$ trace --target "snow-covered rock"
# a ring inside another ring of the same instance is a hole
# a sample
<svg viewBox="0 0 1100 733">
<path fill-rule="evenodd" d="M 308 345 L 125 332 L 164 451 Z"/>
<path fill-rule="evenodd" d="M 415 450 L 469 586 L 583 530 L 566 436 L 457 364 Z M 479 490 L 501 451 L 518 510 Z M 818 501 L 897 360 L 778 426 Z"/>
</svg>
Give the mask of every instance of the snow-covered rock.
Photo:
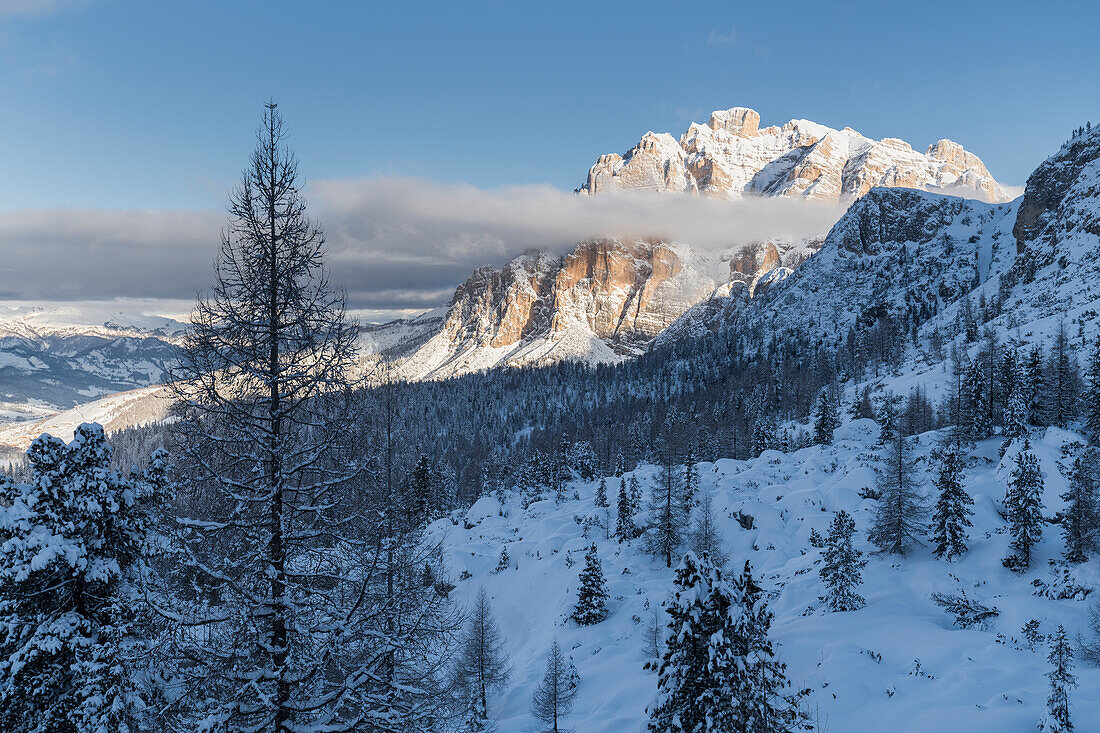
<svg viewBox="0 0 1100 733">
<path fill-rule="evenodd" d="M 716 252 L 699 250 L 685 244 L 648 240 L 601 239 L 582 243 L 564 257 L 554 257 L 543 251 L 528 251 L 498 270 L 483 266 L 458 287 L 445 316 L 434 316 L 372 329 L 363 341 L 368 350 L 394 361 L 397 373 L 408 379 L 447 377 L 500 365 L 520 366 L 572 359 L 594 363 L 614 362 L 643 351 L 651 340 L 695 304 L 736 282 L 753 292 L 759 282 L 778 282 L 817 248 L 816 241 L 766 241 Z"/>
<path fill-rule="evenodd" d="M 590 169 L 586 182 L 577 191 L 592 194 L 621 190 L 646 190 L 699 193 L 720 198 L 739 198 L 749 193 L 848 202 L 867 193 L 872 187 L 900 187 L 946 191 L 994 202 L 1010 199 L 978 157 L 953 141 L 942 138 L 921 153 L 899 138 L 870 139 L 849 128 L 837 130 L 803 119 L 794 119 L 781 126 L 759 127 L 760 117 L 756 111 L 740 107 L 712 113 L 707 124 L 692 123 L 678 141 L 667 133 L 647 132 L 637 145 L 623 155 L 605 154 Z"/>
</svg>

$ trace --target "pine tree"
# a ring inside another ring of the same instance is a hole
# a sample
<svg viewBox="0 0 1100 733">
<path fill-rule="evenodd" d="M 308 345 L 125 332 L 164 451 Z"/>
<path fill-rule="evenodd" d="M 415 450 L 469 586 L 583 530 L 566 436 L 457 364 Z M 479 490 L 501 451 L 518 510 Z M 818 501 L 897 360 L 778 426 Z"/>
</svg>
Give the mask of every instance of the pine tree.
<svg viewBox="0 0 1100 733">
<path fill-rule="evenodd" d="M 1100 532 L 1100 507 L 1097 503 L 1097 471 L 1100 466 L 1100 456 L 1096 448 L 1090 447 L 1074 461 L 1072 474 L 1066 491 L 1061 498 L 1068 504 L 1062 518 L 1062 529 L 1065 547 L 1064 556 L 1067 561 L 1073 563 L 1081 563 L 1088 559 L 1089 554 L 1095 550 Z"/>
<path fill-rule="evenodd" d="M 580 586 L 578 590 L 578 598 L 572 616 L 577 623 L 583 625 L 593 625 L 601 622 L 608 616 L 608 610 L 606 604 L 609 597 L 605 578 L 597 552 L 597 547 L 594 542 L 585 556 L 585 566 L 580 575 Z"/>
<path fill-rule="evenodd" d="M 682 542 L 684 518 L 680 497 L 677 497 L 674 466 L 665 448 L 666 457 L 656 485 L 653 490 L 649 507 L 651 520 L 646 535 L 646 547 L 651 554 L 663 557 L 667 567 L 672 567 L 672 559 Z"/>
<path fill-rule="evenodd" d="M 629 483 L 629 494 L 631 513 L 635 515 L 642 507 L 642 497 L 640 485 L 636 475 L 632 473 Z"/>
<path fill-rule="evenodd" d="M 560 726 L 561 720 L 571 712 L 578 685 L 578 678 L 572 662 L 566 660 L 557 641 L 555 639 L 548 654 L 546 671 L 534 693 L 532 704 L 532 715 L 547 725 L 546 733 L 562 733 Z"/>
<path fill-rule="evenodd" d="M 789 694 L 785 666 L 776 659 L 775 647 L 768 635 L 772 618 L 763 601 L 763 593 L 753 579 L 747 563 L 741 576 L 729 585 L 706 557 L 698 558 L 689 551 L 676 569 L 676 594 L 667 606 L 669 636 L 658 669 L 657 701 L 649 711 L 649 730 L 653 733 L 727 733 L 731 731 L 756 731 L 775 733 L 800 729 L 807 718 L 798 710 L 798 695 Z"/>
<path fill-rule="evenodd" d="M 763 416 L 759 416 L 753 422 L 750 451 L 752 457 L 758 457 L 765 451 L 773 447 L 776 443 L 773 433 L 772 427 L 767 419 Z"/>
<path fill-rule="evenodd" d="M 607 492 L 607 485 L 606 478 L 601 478 L 596 490 L 595 499 L 595 505 L 601 508 L 605 508 L 609 507 Z"/>
<path fill-rule="evenodd" d="M 867 562 L 862 559 L 862 553 L 853 546 L 855 523 L 851 516 L 844 510 L 840 510 L 834 516 L 829 528 L 822 557 L 823 564 L 820 570 L 820 575 L 827 588 L 826 600 L 832 611 L 851 611 L 860 609 L 865 605 L 865 601 L 855 590 L 861 583 L 861 571 Z"/>
<path fill-rule="evenodd" d="M 461 729 L 461 733 L 493 733 L 495 729 L 490 720 L 482 700 L 478 695 L 469 696 Z"/>
<path fill-rule="evenodd" d="M 488 693 L 502 688 L 507 681 L 511 671 L 508 664 L 508 659 L 500 632 L 491 612 L 488 596 L 484 589 L 480 589 L 473 609 L 469 616 L 465 633 L 458 651 L 454 673 L 454 686 L 474 705 L 472 711 L 483 725 L 488 718 Z"/>
<path fill-rule="evenodd" d="M 664 654 L 658 666 L 658 687 L 656 704 L 649 710 L 649 730 L 653 733 L 718 733 L 746 729 L 736 717 L 735 695 L 748 687 L 747 681 L 749 661 L 737 653 L 747 651 L 748 642 L 740 622 L 744 612 L 743 605 L 706 557 L 698 558 L 692 553 L 687 553 L 677 568 L 675 578 L 676 594 L 666 607 L 669 632 Z"/>
<path fill-rule="evenodd" d="M 1022 448 L 1016 458 L 1016 465 L 1011 475 L 1005 502 L 1012 538 L 1011 546 L 1015 553 L 1013 557 L 1006 560 L 1006 566 L 1022 571 L 1030 567 L 1032 548 L 1041 538 L 1043 518 L 1041 498 L 1043 481 L 1036 457 L 1030 450 L 1030 442 L 1025 438 Z"/>
<path fill-rule="evenodd" d="M 1027 377 L 1027 383 L 1030 387 L 1027 424 L 1038 426 L 1044 426 L 1049 424 L 1047 414 L 1047 401 L 1046 397 L 1048 385 L 1045 371 L 1043 354 L 1041 346 L 1035 345 L 1028 354 L 1025 366 L 1025 370 Z"/>
<path fill-rule="evenodd" d="M 285 145 L 285 129 L 275 104 L 267 104 L 256 148 L 232 198 L 212 289 L 199 298 L 168 386 L 176 399 L 174 432 L 179 444 L 179 531 L 172 539 L 181 562 L 162 564 L 164 616 L 179 620 L 189 631 L 178 633 L 180 664 L 187 668 L 172 711 L 183 729 L 214 718 L 227 728 L 277 731 L 342 728 L 353 717 L 361 729 L 382 725 L 415 728 L 439 714 L 450 640 L 459 620 L 438 586 L 423 586 L 421 570 L 434 549 L 404 519 L 395 432 L 400 418 L 395 386 L 384 372 L 370 402 L 377 414 L 363 415 L 356 395 L 359 329 L 347 316 L 344 296 L 331 285 L 324 267 L 324 233 L 307 217 L 295 158 Z"/>
<path fill-rule="evenodd" d="M 1075 729 L 1071 719 L 1069 700 L 1069 691 L 1077 686 L 1077 678 L 1072 673 L 1073 652 L 1068 642 L 1064 627 L 1060 625 L 1052 638 L 1048 661 L 1052 668 L 1047 674 L 1050 686 L 1045 713 L 1039 724 L 1039 730 L 1049 733 L 1072 733 Z"/>
<path fill-rule="evenodd" d="M 422 455 L 418 460 L 409 481 L 407 493 L 402 502 L 405 513 L 404 519 L 407 527 L 415 527 L 429 519 L 433 501 L 433 473 L 431 463 L 427 456 Z"/>
<path fill-rule="evenodd" d="M 494 573 L 499 573 L 509 569 L 510 567 L 510 558 L 507 550 L 507 546 L 503 546 L 499 557 L 497 566 L 494 570 Z"/>
<path fill-rule="evenodd" d="M 890 445 L 902 431 L 900 409 L 901 397 L 887 393 L 880 399 L 877 420 L 879 424 L 879 433 L 876 444 L 880 447 Z"/>
<path fill-rule="evenodd" d="M 832 444 L 834 431 L 840 426 L 837 404 L 830 390 L 827 388 L 822 390 L 818 402 L 814 425 L 814 443 L 819 445 Z"/>
<path fill-rule="evenodd" d="M 706 555 L 715 566 L 722 569 L 729 560 L 722 545 L 722 539 L 714 507 L 713 494 L 704 490 L 695 523 L 689 537 L 690 548 L 699 557 Z"/>
<path fill-rule="evenodd" d="M 1065 428 L 1070 421 L 1077 416 L 1079 403 L 1079 375 L 1077 362 L 1070 344 L 1064 321 L 1059 322 L 1047 369 L 1049 388 L 1046 394 L 1047 402 L 1046 411 L 1050 424 Z"/>
<path fill-rule="evenodd" d="M 871 389 L 868 385 L 862 391 L 858 392 L 851 406 L 850 415 L 853 419 L 874 419 L 875 414 L 871 398 Z"/>
<path fill-rule="evenodd" d="M 626 489 L 624 480 L 619 492 L 617 503 L 617 519 L 616 523 L 615 536 L 619 543 L 626 542 L 628 545 L 638 534 L 633 515 L 631 502 Z"/>
<path fill-rule="evenodd" d="M 1094 445 L 1100 445 L 1100 338 L 1098 338 L 1089 364 L 1087 376 L 1088 386 L 1084 394 L 1085 426 L 1090 442 Z"/>
<path fill-rule="evenodd" d="M 769 636 L 773 615 L 767 608 L 764 592 L 754 579 L 750 563 L 747 559 L 741 575 L 734 584 L 744 610 L 742 633 L 734 637 L 743 636 L 748 644 L 740 650 L 749 661 L 749 682 L 746 690 L 738 695 L 738 716 L 744 723 L 744 730 L 759 731 L 763 733 L 783 733 L 810 728 L 806 714 L 799 708 L 799 701 L 809 690 L 790 692 L 790 682 L 786 675 L 786 665 L 779 661 L 776 646 Z"/>
<path fill-rule="evenodd" d="M 939 472 L 934 483 L 939 491 L 933 514 L 933 523 L 935 548 L 934 553 L 936 557 L 949 561 L 962 556 L 968 549 L 966 543 L 967 536 L 966 527 L 972 526 L 971 520 L 973 500 L 961 483 L 963 465 L 959 454 L 954 447 L 948 446 L 943 452 L 940 458 Z"/>
<path fill-rule="evenodd" d="M 70 444 L 44 434 L 27 449 L 28 483 L 15 483 L 0 475 L 0 631 L 0 729 L 41 733 L 138 729 L 144 707 L 134 673 L 143 653 L 135 607 L 140 597 L 135 585 L 151 551 L 147 539 L 151 507 L 164 490 L 164 453 L 155 453 L 147 476 L 126 478 L 110 468 L 112 451 L 99 424 L 81 424 Z"/>
<path fill-rule="evenodd" d="M 1002 457 L 1013 441 L 1026 433 L 1028 412 L 1027 404 L 1024 389 L 1018 384 L 1010 393 L 1006 403 L 1004 417 L 1004 439 L 1001 448 Z"/>
<path fill-rule="evenodd" d="M 694 450 L 689 447 L 684 458 L 683 479 L 683 488 L 681 498 L 681 510 L 685 517 L 689 517 L 697 502 L 696 496 L 699 486 L 700 480 L 698 466 Z"/>
<path fill-rule="evenodd" d="M 964 381 L 964 399 L 966 403 L 965 413 L 969 422 L 964 427 L 969 440 L 982 440 L 989 437 L 993 433 L 989 418 L 989 395 L 984 371 L 980 362 L 976 360 L 969 365 Z"/>
<path fill-rule="evenodd" d="M 876 486 L 880 495 L 868 538 L 882 552 L 905 555 L 924 530 L 923 522 L 924 508 L 915 476 L 915 464 L 906 438 L 898 433 L 891 443 L 882 462 L 876 469 Z"/>
</svg>

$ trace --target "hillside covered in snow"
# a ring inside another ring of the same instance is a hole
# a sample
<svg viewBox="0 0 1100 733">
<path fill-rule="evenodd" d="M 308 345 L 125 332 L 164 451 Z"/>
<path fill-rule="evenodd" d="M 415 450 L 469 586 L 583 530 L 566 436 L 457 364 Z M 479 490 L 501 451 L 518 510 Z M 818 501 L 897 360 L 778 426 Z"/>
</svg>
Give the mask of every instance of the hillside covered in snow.
<svg viewBox="0 0 1100 733">
<path fill-rule="evenodd" d="M 875 486 L 878 426 L 870 420 L 853 420 L 837 430 L 833 445 L 809 447 L 787 453 L 770 450 L 755 458 L 699 464 L 700 495 L 710 494 L 731 573 L 750 561 L 776 615 L 772 631 L 795 686 L 812 690 L 804 701 L 823 731 L 889 730 L 904 733 L 981 730 L 1032 731 L 1044 708 L 1047 692 L 1046 645 L 1023 631 L 1031 621 L 1035 635 L 1050 635 L 1061 625 L 1089 639 L 1088 606 L 1100 577 L 1095 561 L 1062 569 L 1059 525 L 1047 523 L 1030 571 L 1019 575 L 1000 566 L 1010 551 L 1002 505 L 1015 454 L 998 457 L 998 440 L 979 443 L 965 457 L 964 482 L 975 503 L 966 556 L 952 564 L 934 558 L 929 537 L 910 556 L 879 555 L 865 537 L 877 503 L 867 495 Z M 615 500 L 621 482 L 635 477 L 647 496 L 659 486 L 659 467 L 645 466 L 622 477 L 606 477 L 611 509 L 596 505 L 597 480 L 574 482 L 557 504 L 551 494 L 537 501 L 511 490 L 479 500 L 470 510 L 430 525 L 429 537 L 442 543 L 458 601 L 469 606 L 481 588 L 487 592 L 514 670 L 502 692 L 490 700 L 490 714 L 501 730 L 534 730 L 529 703 L 551 641 L 557 639 L 577 667 L 580 681 L 573 713 L 563 721 L 570 728 L 592 732 L 643 731 L 656 690 L 656 674 L 643 666 L 654 657 L 651 630 L 656 618 L 664 640 L 668 634 L 661 608 L 671 595 L 673 571 L 644 549 L 643 538 L 627 544 L 607 536 L 607 522 L 614 532 Z M 813 546 L 811 532 L 824 536 L 836 511 L 845 510 L 856 520 L 856 547 L 869 559 L 859 591 L 867 605 L 858 611 L 830 612 L 823 602 L 822 550 Z M 1052 428 L 1036 434 L 1034 445 L 1044 477 L 1043 507 L 1048 518 L 1063 510 L 1067 466 L 1086 442 L 1080 435 Z M 596 544 L 610 594 L 608 619 L 589 627 L 571 620 L 584 554 Z M 966 626 L 931 599 L 935 592 L 964 595 L 997 611 L 987 622 Z M 1100 713 L 1100 669 L 1083 667 L 1073 701 L 1075 719 L 1088 722 Z M 930 431 L 913 439 L 921 492 L 930 502 L 935 494 L 933 448 L 944 436 Z M 509 560 L 498 570 L 502 550 Z"/>
</svg>

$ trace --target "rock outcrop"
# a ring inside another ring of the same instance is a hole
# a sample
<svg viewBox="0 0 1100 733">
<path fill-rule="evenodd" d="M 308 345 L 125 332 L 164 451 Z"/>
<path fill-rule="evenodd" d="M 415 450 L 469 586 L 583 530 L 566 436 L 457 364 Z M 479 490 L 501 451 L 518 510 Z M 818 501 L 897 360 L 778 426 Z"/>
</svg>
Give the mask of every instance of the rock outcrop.
<svg viewBox="0 0 1100 733">
<path fill-rule="evenodd" d="M 586 182 L 577 192 L 593 194 L 622 190 L 645 190 L 695 193 L 733 199 L 752 194 L 807 198 L 832 201 L 850 201 L 865 195 L 872 187 L 898 187 L 939 190 L 994 202 L 1007 201 L 1009 197 L 988 172 L 981 160 L 957 143 L 943 138 L 920 153 L 899 138 L 869 139 L 849 127 L 839 131 L 804 119 L 792 120 L 782 126 L 759 127 L 760 117 L 756 111 L 740 107 L 712 113 L 707 124 L 692 124 L 677 142 L 670 134 L 647 132 L 636 146 L 623 155 L 611 154 L 601 156 L 590 170 Z"/>
<path fill-rule="evenodd" d="M 564 359 L 606 363 L 637 354 L 692 306 L 734 286 L 750 294 L 762 283 L 780 280 L 816 249 L 817 242 L 764 241 L 719 252 L 701 252 L 686 245 L 650 240 L 599 239 L 582 243 L 561 258 L 539 251 L 528 251 L 499 269 L 481 267 L 459 287 L 438 326 L 427 320 L 423 327 L 438 329 L 428 338 L 411 323 L 393 327 L 406 329 L 408 337 L 392 339 L 374 329 L 370 343 L 387 344 L 384 355 L 393 361 L 400 376 L 411 379 L 444 377 L 499 365 L 537 364 Z"/>
</svg>

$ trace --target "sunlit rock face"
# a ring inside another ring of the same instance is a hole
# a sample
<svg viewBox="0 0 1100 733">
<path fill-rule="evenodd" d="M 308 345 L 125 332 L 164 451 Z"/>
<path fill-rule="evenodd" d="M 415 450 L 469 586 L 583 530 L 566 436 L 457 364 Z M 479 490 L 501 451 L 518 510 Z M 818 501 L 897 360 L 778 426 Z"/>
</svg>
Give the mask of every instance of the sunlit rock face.
<svg viewBox="0 0 1100 733">
<path fill-rule="evenodd" d="M 736 284 L 748 293 L 782 278 L 815 251 L 819 242 L 767 240 L 715 251 L 652 239 L 603 239 L 585 241 L 561 257 L 542 251 L 527 251 L 501 268 L 481 267 L 459 286 L 444 313 L 375 329 L 370 336 L 371 342 L 390 344 L 383 349 L 373 349 L 392 363 L 396 374 L 407 379 L 441 378 L 499 366 L 538 365 L 566 359 L 604 364 L 642 353 L 657 336 L 693 306 Z"/>
</svg>

